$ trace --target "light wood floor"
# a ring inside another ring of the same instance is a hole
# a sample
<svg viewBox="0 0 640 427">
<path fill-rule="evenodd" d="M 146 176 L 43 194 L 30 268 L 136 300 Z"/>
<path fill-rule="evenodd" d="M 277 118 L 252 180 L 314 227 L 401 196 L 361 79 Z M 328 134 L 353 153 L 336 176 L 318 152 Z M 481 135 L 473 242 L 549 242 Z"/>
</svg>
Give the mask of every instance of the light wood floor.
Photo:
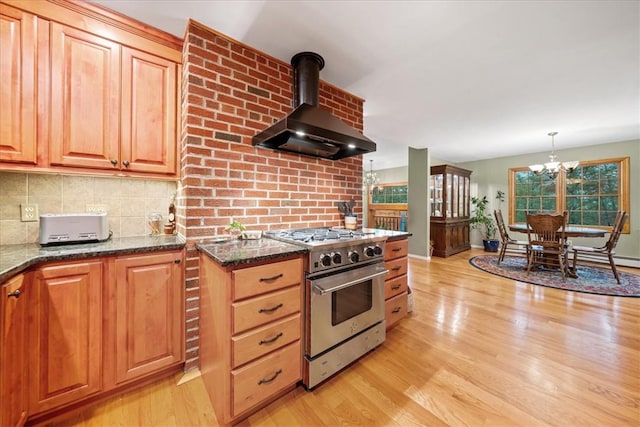
<svg viewBox="0 0 640 427">
<path fill-rule="evenodd" d="M 435 257 L 430 261 L 411 259 L 409 272 L 414 294 L 414 312 L 388 333 L 385 344 L 312 392 L 306 392 L 301 386 L 243 422 L 243 426 L 442 426 L 640 426 L 640 298 L 619 298 L 567 292 L 518 282 L 490 275 L 470 266 L 467 259 L 483 251 L 473 250 L 444 259 Z M 200 377 L 179 386 L 174 379 L 166 380 L 77 414 L 59 425 L 96 426 L 216 426 L 217 422 Z"/>
</svg>

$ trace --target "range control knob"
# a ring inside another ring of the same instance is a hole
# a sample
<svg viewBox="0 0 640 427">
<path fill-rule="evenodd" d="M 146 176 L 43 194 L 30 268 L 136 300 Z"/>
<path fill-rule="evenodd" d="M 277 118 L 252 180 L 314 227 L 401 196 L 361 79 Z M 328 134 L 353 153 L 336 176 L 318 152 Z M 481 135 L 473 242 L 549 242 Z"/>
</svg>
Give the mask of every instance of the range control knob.
<svg viewBox="0 0 640 427">
<path fill-rule="evenodd" d="M 327 267 L 331 265 L 331 256 L 328 254 L 324 254 L 320 255 L 320 262 L 323 266 Z"/>
<path fill-rule="evenodd" d="M 382 255 L 383 251 L 381 247 L 377 245 L 374 248 L 374 254 L 377 255 Z"/>
<path fill-rule="evenodd" d="M 342 260 L 342 258 L 341 254 L 337 252 L 332 255 L 332 260 L 334 264 L 341 264 Z"/>
<path fill-rule="evenodd" d="M 364 255 L 367 257 L 373 257 L 374 255 L 374 248 L 369 246 L 364 249 Z"/>
<path fill-rule="evenodd" d="M 357 263 L 359 260 L 359 255 L 357 251 L 350 251 L 348 255 L 349 260 L 353 263 Z"/>
</svg>

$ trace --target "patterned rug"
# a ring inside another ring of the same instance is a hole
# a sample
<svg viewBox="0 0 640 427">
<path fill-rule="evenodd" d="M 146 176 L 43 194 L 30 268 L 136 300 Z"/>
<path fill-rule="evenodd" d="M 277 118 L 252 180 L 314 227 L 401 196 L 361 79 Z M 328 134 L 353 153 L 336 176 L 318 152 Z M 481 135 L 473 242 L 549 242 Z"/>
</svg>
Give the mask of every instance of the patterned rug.
<svg viewBox="0 0 640 427">
<path fill-rule="evenodd" d="M 498 267 L 497 263 L 498 255 L 483 255 L 474 257 L 469 260 L 471 265 L 489 273 L 522 282 L 572 291 L 612 296 L 640 297 L 640 276 L 618 270 L 621 282 L 617 283 L 610 268 L 604 268 L 578 264 L 577 269 L 578 278 L 567 277 L 566 281 L 562 281 L 562 275 L 556 270 L 538 269 L 527 274 L 526 269 L 526 258 L 506 256 Z"/>
</svg>

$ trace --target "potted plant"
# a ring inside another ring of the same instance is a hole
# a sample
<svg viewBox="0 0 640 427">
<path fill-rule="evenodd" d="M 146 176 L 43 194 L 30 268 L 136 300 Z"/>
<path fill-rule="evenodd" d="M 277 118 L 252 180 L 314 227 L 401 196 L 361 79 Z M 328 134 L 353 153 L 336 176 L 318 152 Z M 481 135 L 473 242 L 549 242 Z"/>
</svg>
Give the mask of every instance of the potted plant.
<svg viewBox="0 0 640 427">
<path fill-rule="evenodd" d="M 482 233 L 483 239 L 484 250 L 488 252 L 497 252 L 499 247 L 499 240 L 495 239 L 495 235 L 497 230 L 497 226 L 492 215 L 487 212 L 489 201 L 485 194 L 482 198 L 474 197 L 471 198 L 471 202 L 474 207 L 470 221 L 471 228 L 479 230 Z"/>
<path fill-rule="evenodd" d="M 233 219 L 231 223 L 227 226 L 225 227 L 225 231 L 229 232 L 234 238 L 238 238 L 241 234 L 242 232 L 247 230 L 245 226 L 241 223 L 234 219 Z"/>
</svg>

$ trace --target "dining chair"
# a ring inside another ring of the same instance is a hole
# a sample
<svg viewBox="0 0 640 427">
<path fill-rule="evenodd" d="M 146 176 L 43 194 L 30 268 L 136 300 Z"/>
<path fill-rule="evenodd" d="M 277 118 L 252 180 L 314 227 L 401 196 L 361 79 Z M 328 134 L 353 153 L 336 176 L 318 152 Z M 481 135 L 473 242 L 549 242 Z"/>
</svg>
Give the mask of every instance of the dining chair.
<svg viewBox="0 0 640 427">
<path fill-rule="evenodd" d="M 527 275 L 533 267 L 542 266 L 549 268 L 558 268 L 562 275 L 563 280 L 566 280 L 566 276 L 568 272 L 568 252 L 566 244 L 565 230 L 569 212 L 565 211 L 561 214 L 531 214 L 527 213 L 526 218 L 529 247 L 527 257 Z"/>
<path fill-rule="evenodd" d="M 578 254 L 580 253 L 598 256 L 604 256 L 608 257 L 609 263 L 617 283 L 620 284 L 620 280 L 613 257 L 615 254 L 615 248 L 623 228 L 628 218 L 628 214 L 624 211 L 619 211 L 614 222 L 608 241 L 603 246 L 597 247 L 573 246 L 573 258 L 572 269 L 575 273 Z"/>
<path fill-rule="evenodd" d="M 516 248 L 520 249 L 521 247 L 525 247 L 525 256 L 528 252 L 529 241 L 515 240 L 510 237 L 506 228 L 501 210 L 494 210 L 494 214 L 501 239 L 501 246 L 499 256 L 497 262 L 498 266 L 502 260 L 503 262 L 506 252 L 510 246 Z"/>
</svg>

